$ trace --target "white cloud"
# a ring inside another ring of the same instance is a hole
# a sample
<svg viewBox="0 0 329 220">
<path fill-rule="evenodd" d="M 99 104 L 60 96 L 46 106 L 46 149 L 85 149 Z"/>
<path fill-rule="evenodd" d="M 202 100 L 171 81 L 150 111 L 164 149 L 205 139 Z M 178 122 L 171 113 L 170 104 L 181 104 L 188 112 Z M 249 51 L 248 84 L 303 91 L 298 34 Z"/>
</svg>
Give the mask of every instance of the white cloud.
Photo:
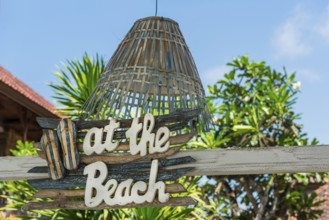
<svg viewBox="0 0 329 220">
<path fill-rule="evenodd" d="M 328 5 L 325 12 L 323 16 L 323 19 L 320 19 L 324 21 L 321 21 L 315 28 L 316 32 L 320 34 L 320 36 L 322 36 L 329 44 L 329 5 Z"/>
<path fill-rule="evenodd" d="M 277 58 L 294 58 L 306 55 L 310 53 L 312 48 L 305 40 L 303 34 L 305 27 L 308 22 L 307 15 L 298 7 L 297 7 L 292 17 L 287 19 L 275 32 L 274 43 L 275 50 L 275 54 Z"/>
<path fill-rule="evenodd" d="M 296 71 L 297 73 L 297 78 L 299 78 L 299 76 L 303 79 L 304 79 L 311 82 L 317 82 L 321 80 L 321 75 L 314 71 L 310 69 L 300 69 Z"/>
<path fill-rule="evenodd" d="M 203 74 L 203 83 L 206 87 L 208 85 L 212 85 L 214 84 L 219 80 L 224 78 L 224 74 L 229 72 L 230 70 L 230 68 L 225 65 L 221 65 L 213 68 L 211 68 L 204 73 L 206 74 Z"/>
<path fill-rule="evenodd" d="M 312 49 L 321 45 L 321 42 L 315 40 L 319 37 L 329 43 L 329 3 L 326 8 L 322 11 L 312 12 L 308 11 L 307 8 L 298 5 L 295 9 L 292 16 L 290 17 L 277 28 L 276 28 L 273 41 L 275 50 L 275 58 L 296 58 L 308 55 L 312 50 Z"/>
</svg>

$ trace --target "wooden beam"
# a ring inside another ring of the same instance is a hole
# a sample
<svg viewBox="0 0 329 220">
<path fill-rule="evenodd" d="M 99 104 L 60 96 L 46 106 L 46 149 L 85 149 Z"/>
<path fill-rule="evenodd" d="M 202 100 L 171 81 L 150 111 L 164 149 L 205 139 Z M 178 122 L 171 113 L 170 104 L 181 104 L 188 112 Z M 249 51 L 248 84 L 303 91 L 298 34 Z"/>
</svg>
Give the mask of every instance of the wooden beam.
<svg viewBox="0 0 329 220">
<path fill-rule="evenodd" d="M 193 137 L 197 135 L 197 132 L 195 131 L 190 132 L 192 133 L 183 134 L 179 135 L 171 136 L 169 138 L 170 145 L 175 145 L 184 144 L 191 140 Z M 120 142 L 118 148 L 117 146 L 116 150 L 124 151 L 125 150 L 129 150 L 129 142 Z M 82 142 L 78 142 L 77 145 L 79 151 L 82 152 L 83 152 L 83 144 Z M 40 142 L 35 142 L 34 145 L 37 148 L 41 149 Z M 40 154 L 39 155 L 40 157 L 44 157 L 44 155 Z M 107 133 L 105 132 L 104 132 L 105 134 Z"/>
<path fill-rule="evenodd" d="M 36 180 L 29 180 L 29 182 L 34 188 L 39 189 L 65 189 L 75 187 L 82 187 L 86 186 L 87 176 L 80 176 L 70 175 L 59 181 L 54 181 L 49 178 Z M 156 181 L 174 181 L 183 176 L 187 173 L 193 169 L 193 167 L 186 167 L 173 170 L 163 170 L 158 173 Z M 128 174 L 109 174 L 105 181 L 109 181 L 110 179 L 114 179 L 121 182 L 130 178 L 136 181 L 144 181 L 149 179 L 150 173 L 151 172 L 147 171 L 143 172 L 136 172 Z"/>
<path fill-rule="evenodd" d="M 167 115 L 155 116 L 156 125 L 158 125 L 154 127 L 160 127 L 165 125 L 169 123 L 187 122 L 195 118 L 199 115 L 202 110 L 203 109 L 196 109 L 192 110 L 182 111 L 177 111 L 171 114 Z M 95 127 L 99 127 L 100 128 L 105 126 L 109 124 L 109 120 L 100 120 L 90 121 L 81 120 L 77 121 L 73 121 L 76 123 L 77 129 L 77 130 L 88 129 Z M 53 118 L 49 118 L 37 117 L 36 119 L 40 126 L 44 129 L 54 129 L 58 126 L 60 119 Z M 121 119 L 117 121 L 120 122 L 120 128 L 127 128 L 131 127 L 132 119 Z M 140 122 L 143 121 L 143 117 L 139 117 Z"/>
<path fill-rule="evenodd" d="M 196 205 L 197 201 L 189 197 L 174 197 L 169 199 L 169 201 L 165 203 L 161 203 L 157 201 L 156 200 L 151 203 L 135 204 L 129 204 L 122 206 L 118 205 L 112 206 L 108 206 L 107 204 L 103 203 L 100 205 L 96 207 L 91 208 L 86 206 L 83 201 L 64 201 L 60 200 L 52 202 L 31 202 L 24 205 L 22 209 L 25 210 L 31 210 L 36 209 L 40 210 L 45 209 L 69 209 L 92 210 L 97 210 L 109 208 L 112 209 L 131 208 L 154 207 L 161 207 L 168 206 L 172 207 L 192 205 Z"/>
<path fill-rule="evenodd" d="M 80 197 L 84 197 L 85 193 L 85 189 L 77 189 L 69 190 L 63 189 L 49 189 L 45 190 L 38 190 L 33 196 L 33 198 L 57 198 L 55 199 L 62 198 Z M 170 184 L 166 185 L 166 192 L 169 193 L 179 193 L 186 192 L 186 190 L 183 185 L 182 185 L 178 183 L 173 183 L 175 184 Z"/>
<path fill-rule="evenodd" d="M 233 175 L 256 174 L 279 173 L 291 173 L 314 172 L 329 172 L 329 145 L 321 145 L 317 146 L 312 146 L 278 147 L 256 148 L 241 148 L 221 149 L 197 151 L 182 151 L 170 158 L 180 157 L 188 155 L 194 158 L 197 162 L 188 164 L 188 165 L 196 168 L 187 174 L 188 176 L 211 175 Z M 172 166 L 172 169 L 185 167 L 186 165 Z"/>
<path fill-rule="evenodd" d="M 175 158 L 179 157 L 190 156 L 194 158 L 196 162 L 183 165 L 172 166 L 171 169 L 187 167 L 195 167 L 195 169 L 187 173 L 188 176 L 215 175 L 233 175 L 254 174 L 277 173 L 319 172 L 329 172 L 329 145 L 323 145 L 321 146 L 289 147 L 248 148 L 241 149 L 239 148 L 189 151 L 182 151 L 168 158 Z M 44 173 L 27 173 L 32 168 L 38 166 L 46 166 L 46 162 L 42 158 L 29 156 L 27 157 L 4 157 L 0 158 L 0 180 L 14 180 L 33 179 L 48 178 L 48 174 Z"/>
</svg>

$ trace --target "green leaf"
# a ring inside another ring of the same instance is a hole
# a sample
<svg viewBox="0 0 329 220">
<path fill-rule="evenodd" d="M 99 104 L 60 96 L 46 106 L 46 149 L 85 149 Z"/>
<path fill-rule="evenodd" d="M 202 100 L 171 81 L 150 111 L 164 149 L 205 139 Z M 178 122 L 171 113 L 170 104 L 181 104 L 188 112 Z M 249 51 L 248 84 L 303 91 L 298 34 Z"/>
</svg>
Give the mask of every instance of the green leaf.
<svg viewBox="0 0 329 220">
<path fill-rule="evenodd" d="M 50 85 L 53 89 L 56 95 L 54 97 L 56 102 L 60 103 L 62 105 L 60 108 L 62 114 L 75 118 L 78 118 L 79 112 L 82 108 L 88 98 L 92 93 L 105 67 L 104 60 L 97 55 L 94 59 L 90 58 L 86 53 L 83 57 L 82 61 L 68 61 L 63 64 L 64 69 L 59 69 L 55 74 L 59 81 L 60 82 L 52 82 Z"/>
<path fill-rule="evenodd" d="M 232 130 L 235 131 L 243 130 L 244 131 L 253 131 L 257 130 L 252 126 L 248 125 L 237 125 L 233 126 Z"/>
</svg>

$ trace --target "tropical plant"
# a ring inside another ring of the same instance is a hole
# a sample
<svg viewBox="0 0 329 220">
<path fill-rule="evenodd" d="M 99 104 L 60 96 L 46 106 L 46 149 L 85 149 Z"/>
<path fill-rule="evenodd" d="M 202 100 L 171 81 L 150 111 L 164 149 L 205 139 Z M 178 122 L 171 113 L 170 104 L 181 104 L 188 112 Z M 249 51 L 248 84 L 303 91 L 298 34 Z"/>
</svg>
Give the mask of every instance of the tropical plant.
<svg viewBox="0 0 329 220">
<path fill-rule="evenodd" d="M 94 89 L 104 69 L 105 65 L 104 59 L 97 55 L 93 59 L 86 54 L 84 54 L 82 61 L 75 60 L 71 61 L 67 61 L 67 64 L 63 63 L 64 69 L 59 68 L 57 72 L 55 72 L 56 77 L 60 80 L 57 83 L 53 82 L 49 84 L 53 89 L 56 95 L 53 96 L 58 103 L 62 105 L 60 109 L 61 113 L 62 113 L 73 118 L 77 118 L 82 107 Z"/>
<path fill-rule="evenodd" d="M 53 210 L 37 210 L 21 211 L 24 205 L 29 202 L 36 202 L 47 201 L 47 199 L 34 199 L 33 194 L 37 191 L 26 181 L 4 181 L 0 183 L 0 190 L 2 193 L 0 197 L 5 198 L 7 201 L 6 207 L 0 208 L 0 212 L 4 211 L 6 215 L 10 216 L 12 213 L 15 217 L 15 219 L 21 218 L 22 219 L 36 219 L 34 218 L 43 219 L 90 219 L 94 220 L 109 219 L 121 219 L 122 214 L 116 210 L 101 210 L 97 211 L 81 210 L 63 210 L 59 209 Z M 16 149 L 11 150 L 12 156 L 33 156 L 37 155 L 36 149 L 32 142 L 26 142 L 18 141 L 17 144 Z"/>
<path fill-rule="evenodd" d="M 202 192 L 198 184 L 199 178 L 184 177 L 178 180 L 189 191 L 182 196 L 189 195 L 199 201 L 199 207 L 171 207 L 155 208 L 151 207 L 147 208 L 121 209 L 106 209 L 98 211 L 86 210 L 34 210 L 30 212 L 24 213 L 20 217 L 25 218 L 58 219 L 151 219 L 200 219 L 200 216 L 206 217 L 211 211 L 212 204 L 205 204 L 201 198 Z M 85 101 L 91 93 L 97 82 L 104 67 L 104 61 L 96 56 L 96 61 L 94 61 L 85 54 L 82 61 L 68 61 L 68 64 L 63 64 L 65 68 L 64 70 L 59 69 L 56 75 L 59 79 L 59 84 L 52 83 L 51 86 L 57 95 L 53 97 L 62 105 L 62 112 L 67 115 L 76 118 L 78 113 Z M 2 209 L 9 210 L 21 210 L 22 206 L 29 201 L 35 201 L 31 198 L 35 190 L 25 181 L 12 181 L 3 183 L 2 188 L 5 192 L 11 192 L 3 197 L 10 198 L 9 203 Z M 29 142 L 24 145 L 19 143 L 17 149 L 12 153 L 16 156 L 33 155 L 37 154 L 35 149 Z M 94 79 L 87 84 L 85 80 Z M 212 212 L 216 212 L 214 207 Z"/>
<path fill-rule="evenodd" d="M 22 213 L 23 218 L 58 219 L 272 219 L 279 218 L 286 219 L 291 216 L 301 219 L 315 219 L 321 214 L 321 210 L 317 209 L 321 204 L 314 193 L 308 194 L 306 190 L 310 182 L 321 183 L 327 174 L 312 173 L 310 174 L 289 174 L 207 177 L 184 177 L 177 180 L 189 190 L 185 195 L 190 195 L 200 203 L 195 207 L 123 209 L 118 210 L 106 209 L 98 211 L 80 210 L 45 210 Z M 300 116 L 294 112 L 298 85 L 295 80 L 295 74 L 290 74 L 274 71 L 264 62 L 254 62 L 249 60 L 246 55 L 228 64 L 232 69 L 220 80 L 213 86 L 209 86 L 209 106 L 216 119 L 215 129 L 209 132 L 201 134 L 198 139 L 191 143 L 187 148 L 209 149 L 236 146 L 249 148 L 253 147 L 296 146 L 307 145 L 309 141 L 298 122 Z M 77 118 L 78 112 L 96 85 L 105 63 L 96 56 L 96 62 L 84 54 L 83 62 L 75 61 L 69 61 L 64 70 L 59 70 L 56 74 L 60 81 L 58 84 L 51 84 L 56 94 L 55 98 L 62 106 L 62 113 Z M 10 181 L 0 183 L 0 187 L 5 193 L 3 197 L 9 198 L 7 206 L 1 210 L 19 210 L 27 201 L 31 201 L 31 196 L 35 190 L 25 181 Z M 17 150 L 13 151 L 14 155 L 28 155 L 36 153 L 31 144 L 19 142 Z M 84 79 L 93 78 L 88 84 Z M 311 144 L 317 144 L 317 140 L 312 140 Z"/>
<path fill-rule="evenodd" d="M 208 87 L 210 94 L 209 98 L 210 108 L 216 118 L 216 129 L 212 132 L 201 134 L 200 138 L 190 145 L 202 148 L 225 148 L 235 146 L 246 148 L 258 147 L 287 146 L 298 146 L 307 145 L 309 141 L 298 122 L 300 115 L 295 113 L 294 106 L 299 87 L 300 83 L 295 81 L 295 74 L 288 75 L 285 70 L 281 72 L 274 70 L 264 62 L 254 62 L 249 60 L 247 55 L 240 58 L 234 58 L 233 62 L 226 64 L 232 69 L 225 76 L 214 85 Z M 316 219 L 322 211 L 316 209 L 322 202 L 316 200 L 314 194 L 306 194 L 307 185 L 312 182 L 321 183 L 327 174 L 310 173 L 308 174 L 273 174 L 240 176 L 212 177 L 216 182 L 217 187 L 211 193 L 218 201 L 218 205 L 225 198 L 225 206 L 228 211 L 224 213 L 227 218 L 234 219 L 271 219 L 278 218 L 285 219 L 289 216 L 294 216 L 299 219 Z M 310 144 L 315 145 L 319 142 L 315 138 Z"/>
<path fill-rule="evenodd" d="M 59 101 L 63 106 L 62 110 L 64 110 L 65 114 L 75 117 L 92 91 L 88 89 L 88 93 L 83 93 L 86 83 L 80 83 L 82 76 L 86 79 L 93 78 L 88 85 L 91 88 L 95 88 L 97 82 L 100 77 L 100 73 L 104 68 L 104 61 L 101 59 L 95 62 L 91 62 L 92 59 L 87 56 L 89 55 L 84 55 L 83 62 L 77 61 L 68 61 L 68 65 L 64 64 L 65 70 L 58 69 L 60 70 L 55 74 L 60 80 L 59 84 L 51 84 L 52 87 L 57 95 L 53 97 Z M 111 217 L 117 219 L 187 219 L 185 218 L 194 219 L 198 219 L 201 215 L 203 219 L 207 217 L 207 213 L 211 212 L 216 213 L 215 203 L 207 204 L 201 199 L 202 195 L 202 190 L 198 185 L 199 177 L 191 178 L 184 177 L 178 180 L 182 184 L 189 190 L 187 194 L 199 201 L 199 206 L 195 207 L 181 207 L 145 208 L 122 209 L 112 213 Z M 74 88 L 67 91 L 65 87 Z M 81 67 L 87 63 L 89 67 Z M 67 71 L 69 72 L 71 77 L 68 77 Z M 84 71 L 92 69 L 95 71 Z M 92 214 L 92 211 L 87 212 Z M 78 102 L 75 100 L 81 100 Z"/>
</svg>

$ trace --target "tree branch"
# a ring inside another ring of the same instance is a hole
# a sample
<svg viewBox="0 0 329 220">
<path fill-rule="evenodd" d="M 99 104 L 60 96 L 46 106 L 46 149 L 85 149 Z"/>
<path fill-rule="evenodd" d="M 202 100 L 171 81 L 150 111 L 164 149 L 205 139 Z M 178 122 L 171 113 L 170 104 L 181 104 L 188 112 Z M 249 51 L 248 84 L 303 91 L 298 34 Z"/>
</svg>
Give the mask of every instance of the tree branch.
<svg viewBox="0 0 329 220">
<path fill-rule="evenodd" d="M 262 220 L 265 212 L 267 203 L 268 203 L 269 197 L 269 193 L 274 184 L 274 182 L 275 176 L 271 176 L 271 178 L 266 187 L 266 190 L 264 191 L 264 195 L 260 197 L 260 204 L 257 215 L 256 216 L 255 220 Z"/>
<path fill-rule="evenodd" d="M 238 210 L 239 208 L 235 192 L 232 189 L 228 183 L 227 180 L 224 180 L 223 183 L 223 188 L 227 193 L 227 194 L 229 197 L 229 199 L 232 204 L 232 211 L 236 217 L 237 215 L 238 217 Z"/>
<path fill-rule="evenodd" d="M 255 213 L 257 213 L 259 208 L 257 202 L 250 189 L 250 179 L 248 175 L 247 177 L 243 178 L 240 179 L 241 182 L 247 194 L 247 195 L 253 206 Z"/>
</svg>

